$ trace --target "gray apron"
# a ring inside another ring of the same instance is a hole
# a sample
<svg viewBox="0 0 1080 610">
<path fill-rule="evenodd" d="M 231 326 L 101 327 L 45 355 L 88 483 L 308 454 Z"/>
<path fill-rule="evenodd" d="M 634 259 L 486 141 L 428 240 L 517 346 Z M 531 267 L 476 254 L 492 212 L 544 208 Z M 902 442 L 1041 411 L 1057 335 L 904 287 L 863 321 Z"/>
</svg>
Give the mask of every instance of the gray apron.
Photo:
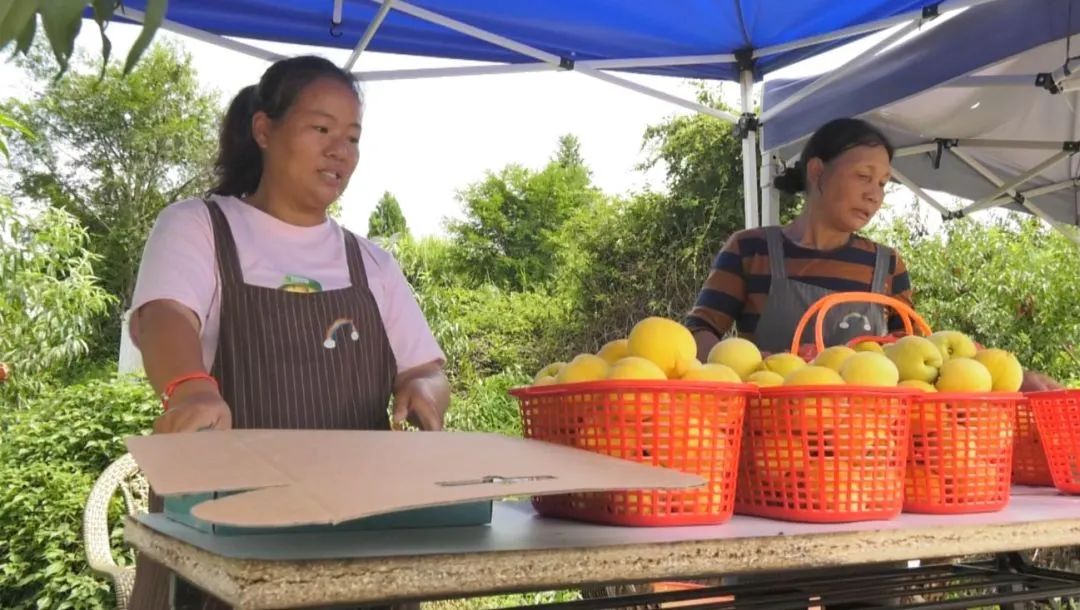
<svg viewBox="0 0 1080 610">
<path fill-rule="evenodd" d="M 784 240 L 781 227 L 771 226 L 764 229 L 766 238 L 771 280 L 765 308 L 760 317 L 754 335 L 754 343 L 763 351 L 773 353 L 789 351 L 798 323 L 807 310 L 817 301 L 835 291 L 790 279 L 786 273 L 783 248 Z M 869 335 L 880 336 L 887 334 L 887 322 L 884 307 L 870 303 L 842 303 L 828 310 L 824 325 L 824 341 L 826 347 L 844 344 L 857 337 Z M 886 248 L 875 245 L 875 263 L 870 292 L 884 293 L 890 256 Z M 814 343 L 814 319 L 806 327 L 800 344 Z"/>
<path fill-rule="evenodd" d="M 799 322 L 807 310 L 817 301 L 824 297 L 837 292 L 788 278 L 784 262 L 784 237 L 780 226 L 765 227 L 771 280 L 766 306 L 759 319 L 753 340 L 762 351 L 774 353 L 790 351 L 792 340 Z M 823 329 L 825 347 L 844 344 L 858 336 L 886 336 L 888 327 L 884 307 L 870 303 L 843 303 L 828 309 Z M 888 250 L 875 244 L 875 263 L 870 292 L 884 294 L 890 259 Z M 749 574 L 724 577 L 719 581 L 726 586 L 778 578 L 776 574 L 768 575 Z M 801 344 L 814 343 L 814 318 L 805 327 Z M 784 572 L 779 578 L 792 578 L 814 572 L 805 570 Z M 884 606 L 899 606 L 901 599 L 882 599 Z M 891 562 L 885 565 L 893 568 L 906 567 L 908 562 Z"/>
</svg>

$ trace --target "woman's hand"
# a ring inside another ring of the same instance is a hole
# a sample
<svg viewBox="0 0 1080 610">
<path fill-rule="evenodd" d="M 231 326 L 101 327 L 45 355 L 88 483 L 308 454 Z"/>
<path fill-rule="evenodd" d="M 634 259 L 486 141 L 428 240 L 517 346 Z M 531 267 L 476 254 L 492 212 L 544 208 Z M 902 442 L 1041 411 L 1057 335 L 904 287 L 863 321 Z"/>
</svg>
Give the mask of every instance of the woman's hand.
<svg viewBox="0 0 1080 610">
<path fill-rule="evenodd" d="M 1063 385 L 1046 375 L 1035 371 L 1025 370 L 1022 383 L 1020 390 L 1022 392 L 1032 392 L 1039 391 L 1063 389 Z"/>
<path fill-rule="evenodd" d="M 449 385 L 440 363 L 430 363 L 400 373 L 395 383 L 393 415 L 391 424 L 395 427 L 402 425 L 406 420 L 424 430 L 431 431 L 439 431 L 443 429 L 445 414 L 449 405 L 450 395 Z"/>
<path fill-rule="evenodd" d="M 170 397 L 168 410 L 155 421 L 153 429 L 155 434 L 204 431 L 205 430 L 227 430 L 232 428 L 231 410 L 217 391 L 212 388 L 194 388 L 182 393 L 185 388 L 182 386 Z"/>
</svg>

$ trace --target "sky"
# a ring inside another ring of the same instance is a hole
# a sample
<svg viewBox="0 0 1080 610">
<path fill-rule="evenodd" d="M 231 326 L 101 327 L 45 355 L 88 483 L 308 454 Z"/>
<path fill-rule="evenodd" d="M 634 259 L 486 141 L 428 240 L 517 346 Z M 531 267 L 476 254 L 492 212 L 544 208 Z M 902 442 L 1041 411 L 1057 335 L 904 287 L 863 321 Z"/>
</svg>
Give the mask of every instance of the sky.
<svg viewBox="0 0 1080 610">
<path fill-rule="evenodd" d="M 442 235 L 447 218 L 461 216 L 457 192 L 511 162 L 540 169 L 554 152 L 559 137 L 569 132 L 577 136 L 596 185 L 608 194 L 621 195 L 648 188 L 664 190 L 664 166 L 645 172 L 636 167 L 648 158 L 641 139 L 646 128 L 689 110 L 573 72 L 478 76 L 364 83 L 365 115 L 358 167 L 342 199 L 342 222 L 347 228 L 366 235 L 368 217 L 384 191 L 397 197 L 413 235 Z M 220 93 L 223 105 L 241 87 L 255 82 L 270 63 L 194 39 L 159 30 L 158 37 L 180 41 L 192 57 L 201 82 Z M 356 66 L 357 71 L 468 65 L 464 62 L 364 52 Z M 822 72 L 856 55 L 875 41 L 874 37 L 772 74 L 770 78 L 788 78 Z M 692 100 L 695 86 L 689 80 L 620 74 L 625 78 Z M 287 55 L 313 52 L 343 64 L 350 51 L 258 42 L 259 46 Z M 26 88 L 17 69 L 0 63 L 0 99 L 17 95 Z M 139 28 L 115 23 L 108 28 L 116 57 L 124 57 Z M 76 48 L 97 57 L 100 52 L 100 39 L 94 23 L 85 21 Z M 729 104 L 737 104 L 739 93 L 736 83 L 722 83 L 723 97 Z"/>
</svg>

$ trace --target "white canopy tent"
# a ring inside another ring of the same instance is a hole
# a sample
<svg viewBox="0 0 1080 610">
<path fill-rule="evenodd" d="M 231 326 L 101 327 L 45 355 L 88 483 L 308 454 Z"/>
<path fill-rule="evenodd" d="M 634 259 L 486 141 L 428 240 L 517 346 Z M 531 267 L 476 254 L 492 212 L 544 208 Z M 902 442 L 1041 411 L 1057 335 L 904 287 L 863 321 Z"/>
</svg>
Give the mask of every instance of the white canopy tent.
<svg viewBox="0 0 1080 610">
<path fill-rule="evenodd" d="M 1080 224 L 1080 161 L 1075 154 L 1080 148 L 1080 73 L 1080 35 L 1080 0 L 1026 0 L 997 2 L 972 8 L 893 48 L 866 59 L 859 70 L 825 88 L 810 92 L 809 81 L 766 81 L 764 97 L 765 132 L 762 157 L 790 164 L 816 126 L 839 116 L 862 116 L 885 130 L 898 147 L 894 176 L 949 219 L 997 206 L 1034 213 L 1059 228 Z M 959 209 L 949 209 L 926 191 L 943 191 L 972 202 Z M 775 221 L 776 209 L 765 210 L 765 222 Z M 1068 237 L 1077 239 L 1076 231 L 1066 230 Z"/>
</svg>

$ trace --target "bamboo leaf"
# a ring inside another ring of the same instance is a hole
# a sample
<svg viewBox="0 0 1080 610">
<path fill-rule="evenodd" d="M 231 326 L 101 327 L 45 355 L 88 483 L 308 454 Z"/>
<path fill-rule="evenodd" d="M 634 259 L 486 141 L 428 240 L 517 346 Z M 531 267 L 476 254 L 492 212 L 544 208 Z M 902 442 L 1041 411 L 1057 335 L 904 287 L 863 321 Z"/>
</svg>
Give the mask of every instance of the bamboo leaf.
<svg viewBox="0 0 1080 610">
<path fill-rule="evenodd" d="M 100 77 L 103 78 L 108 64 L 111 57 L 112 44 L 106 33 L 106 28 L 114 13 L 116 6 L 116 0 L 93 0 L 93 8 L 94 18 L 99 27 L 102 43 L 102 68 Z"/>
<path fill-rule="evenodd" d="M 61 67 L 60 77 L 67 69 L 69 61 L 74 49 L 74 42 L 81 27 L 83 10 L 87 3 L 86 0 L 48 0 L 40 4 L 40 10 L 43 26 L 57 60 Z"/>
<path fill-rule="evenodd" d="M 26 24 L 22 33 L 19 34 L 16 45 L 15 53 L 26 55 L 29 51 L 36 33 L 37 19 L 32 17 Z"/>
<path fill-rule="evenodd" d="M 5 128 L 14 130 L 19 132 L 24 136 L 28 138 L 33 138 L 34 134 L 26 127 L 13 119 L 2 114 L 0 114 L 0 128 Z"/>
<path fill-rule="evenodd" d="M 6 15 L 14 4 L 16 0 L 0 0 L 0 24 L 4 21 Z"/>
<path fill-rule="evenodd" d="M 147 0 L 143 24 L 143 28 L 128 54 L 124 70 L 125 75 L 129 74 L 135 66 L 151 42 L 157 30 L 162 23 L 167 10 L 168 0 Z"/>
<path fill-rule="evenodd" d="M 25 30 L 27 22 L 33 19 L 38 8 L 38 2 L 33 0 L 17 0 L 8 9 L 0 22 L 0 49 L 6 48 L 7 44 L 15 40 Z"/>
</svg>

